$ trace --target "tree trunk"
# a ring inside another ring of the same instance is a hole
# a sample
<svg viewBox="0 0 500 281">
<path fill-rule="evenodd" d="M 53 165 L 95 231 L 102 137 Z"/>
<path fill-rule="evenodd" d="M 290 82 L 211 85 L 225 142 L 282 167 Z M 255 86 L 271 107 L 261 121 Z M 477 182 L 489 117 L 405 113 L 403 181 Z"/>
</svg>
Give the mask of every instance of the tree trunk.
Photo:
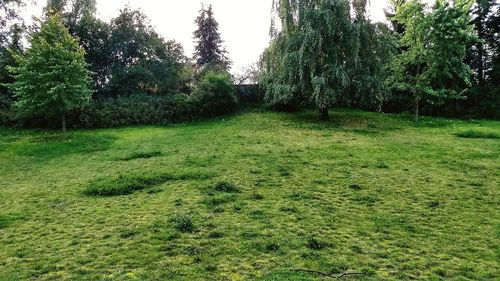
<svg viewBox="0 0 500 281">
<path fill-rule="evenodd" d="M 64 113 L 62 116 L 62 130 L 65 135 L 67 131 L 66 124 L 66 117 Z"/>
<path fill-rule="evenodd" d="M 415 118 L 414 118 L 417 123 L 419 120 L 419 98 L 415 98 Z"/>
<path fill-rule="evenodd" d="M 320 115 L 320 121 L 328 121 L 330 120 L 328 108 L 326 107 L 322 107 L 319 109 Z"/>
<path fill-rule="evenodd" d="M 484 44 L 480 41 L 477 46 L 477 52 L 478 52 L 477 56 L 478 62 L 477 60 L 478 82 L 479 86 L 484 86 L 485 82 L 485 55 Z M 477 34 L 478 32 L 479 39 L 483 40 L 486 36 L 483 27 L 482 23 L 481 18 L 478 18 L 476 24 Z M 479 13 L 483 16 L 484 12 L 480 4 L 479 6 Z"/>
</svg>

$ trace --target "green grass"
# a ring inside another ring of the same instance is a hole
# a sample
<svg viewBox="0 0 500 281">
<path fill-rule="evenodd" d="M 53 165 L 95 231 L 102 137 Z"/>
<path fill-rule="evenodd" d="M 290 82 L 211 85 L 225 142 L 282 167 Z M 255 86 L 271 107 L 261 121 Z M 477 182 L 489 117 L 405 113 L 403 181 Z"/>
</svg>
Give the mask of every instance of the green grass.
<svg viewBox="0 0 500 281">
<path fill-rule="evenodd" d="M 292 114 L 266 112 L 255 108 L 230 118 L 171 126 L 121 128 L 70 132 L 67 137 L 55 132 L 0 129 L 0 280 L 326 280 L 319 274 L 300 270 L 318 271 L 333 276 L 349 273 L 363 273 L 344 277 L 338 280 L 498 280 L 500 249 L 500 139 L 475 135 L 469 138 L 458 137 L 461 132 L 483 132 L 500 135 L 500 122 L 488 121 L 470 122 L 436 118 L 425 118 L 415 124 L 410 116 L 380 114 L 338 109 L 331 112 L 332 122 L 326 123 L 316 122 L 317 114 L 311 111 Z"/>
</svg>

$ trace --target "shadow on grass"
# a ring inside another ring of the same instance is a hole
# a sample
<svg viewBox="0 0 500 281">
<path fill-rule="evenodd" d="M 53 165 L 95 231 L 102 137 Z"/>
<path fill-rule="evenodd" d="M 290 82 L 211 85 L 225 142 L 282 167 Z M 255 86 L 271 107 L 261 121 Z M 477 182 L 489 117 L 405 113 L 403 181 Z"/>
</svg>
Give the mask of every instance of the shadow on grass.
<svg viewBox="0 0 500 281">
<path fill-rule="evenodd" d="M 115 136 L 107 135 L 92 135 L 74 134 L 65 136 L 61 134 L 48 134 L 46 135 L 42 135 L 28 139 L 28 143 L 13 144 L 15 145 L 16 154 L 22 156 L 35 157 L 41 160 L 48 160 L 72 154 L 84 154 L 108 150 L 117 138 Z"/>
<path fill-rule="evenodd" d="M 27 216 L 26 214 L 18 213 L 10 213 L 12 214 L 0 215 L 0 229 L 4 229 L 9 227 L 9 226 L 17 221 L 24 220 L 25 220 Z"/>
<path fill-rule="evenodd" d="M 500 139 L 500 135 L 496 133 L 492 132 L 479 131 L 475 130 L 470 130 L 462 132 L 461 132 L 454 134 L 457 136 L 461 138 L 476 139 Z"/>
<path fill-rule="evenodd" d="M 297 128 L 297 127 L 315 130 L 336 129 L 351 130 L 355 133 L 369 135 L 376 134 L 381 132 L 398 130 L 404 126 L 402 119 L 396 116 L 371 112 L 365 112 L 360 110 L 332 109 L 330 112 L 330 121 L 325 122 L 319 120 L 319 116 L 316 111 L 308 109 L 297 113 L 291 113 L 284 115 L 288 120 L 295 121 L 290 126 Z"/>
</svg>

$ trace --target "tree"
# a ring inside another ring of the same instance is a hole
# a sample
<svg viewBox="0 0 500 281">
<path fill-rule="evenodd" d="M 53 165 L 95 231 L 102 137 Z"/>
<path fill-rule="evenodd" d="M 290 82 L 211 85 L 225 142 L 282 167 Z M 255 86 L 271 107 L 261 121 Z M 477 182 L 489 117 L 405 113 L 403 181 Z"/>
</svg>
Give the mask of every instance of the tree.
<svg viewBox="0 0 500 281">
<path fill-rule="evenodd" d="M 7 69 L 8 66 L 15 66 L 16 64 L 12 54 L 22 52 L 22 37 L 25 30 L 24 20 L 19 15 L 19 9 L 24 3 L 20 0 L 4 0 L 0 2 L 0 122 L 4 123 L 10 120 L 10 110 L 13 103 L 13 98 L 12 93 L 5 85 L 12 82 L 12 78 Z"/>
<path fill-rule="evenodd" d="M 66 115 L 74 110 L 83 106 L 90 101 L 91 93 L 89 86 L 89 74 L 84 58 L 84 51 L 79 45 L 77 39 L 73 38 L 63 24 L 59 16 L 51 14 L 42 24 L 39 32 L 31 35 L 30 42 L 31 48 L 27 50 L 26 55 L 15 55 L 18 66 L 9 68 L 15 79 L 9 86 L 15 94 L 17 99 L 15 106 L 23 116 L 37 116 L 42 114 L 61 117 L 62 131 L 66 133 Z"/>
<path fill-rule="evenodd" d="M 350 106 L 354 106 L 367 109 L 375 109 L 381 112 L 383 103 L 389 99 L 390 93 L 385 83 L 389 73 L 387 67 L 392 59 L 396 49 L 396 45 L 395 38 L 387 26 L 381 23 L 373 24 L 368 17 L 366 9 L 367 5 L 367 0 L 355 0 L 352 4 L 355 15 L 353 21 L 354 28 L 357 32 L 359 48 L 348 61 L 350 72 L 349 76 L 350 80 L 350 89 L 349 94 L 342 96 L 342 104 Z"/>
<path fill-rule="evenodd" d="M 69 26 L 70 33 L 79 39 L 80 44 L 85 50 L 85 59 L 92 74 L 92 88 L 97 95 L 101 94 L 105 88 L 109 80 L 112 61 L 111 30 L 112 30 L 109 24 L 99 19 L 94 15 L 90 14 L 87 14 L 73 24 Z"/>
<path fill-rule="evenodd" d="M 294 103 L 305 104 L 311 102 L 319 109 L 321 120 L 329 120 L 328 110 L 348 89 L 349 83 L 347 62 L 360 46 L 356 38 L 357 33 L 350 21 L 350 6 L 348 1 L 310 0 L 295 1 L 281 0 L 275 0 L 274 9 L 281 22 L 282 32 L 274 32 L 276 35 L 267 55 L 271 59 L 265 79 L 266 98 L 270 101 L 276 103 Z"/>
<path fill-rule="evenodd" d="M 215 19 L 213 13 L 212 7 L 210 4 L 206 10 L 203 6 L 196 21 L 198 28 L 194 33 L 195 43 L 195 47 L 194 58 L 199 69 L 200 68 L 207 66 L 220 70 L 228 70 L 231 63 L 227 56 L 227 52 L 222 46 L 223 42 L 218 29 L 219 27 L 218 23 Z"/>
<path fill-rule="evenodd" d="M 389 7 L 387 7 L 384 11 L 386 18 L 389 20 L 393 30 L 395 33 L 400 35 L 404 33 L 404 26 L 399 23 L 395 18 L 395 16 L 399 13 L 399 9 L 408 1 L 406 0 L 389 0 Z"/>
<path fill-rule="evenodd" d="M 21 26 L 24 24 L 15 21 L 20 19 L 18 11 L 18 8 L 24 5 L 22 0 L 2 0 L 0 3 L 0 49 L 5 48 L 9 45 L 9 38 L 13 31 L 12 27 L 15 25 Z"/>
<path fill-rule="evenodd" d="M 475 70 L 474 77 L 477 85 L 481 87 L 485 86 L 489 76 L 489 72 L 491 72 L 493 68 L 495 52 L 495 45 L 497 41 L 495 39 L 495 34 L 498 34 L 499 30 L 498 24 L 494 24 L 496 18 L 499 18 L 500 3 L 494 0 L 477 0 L 472 10 L 473 21 L 475 30 L 480 40 L 475 41 L 470 47 L 468 55 L 471 67 Z"/>
<path fill-rule="evenodd" d="M 47 0 L 47 3 L 44 9 L 45 13 L 45 14 L 49 15 L 58 14 L 62 15 L 64 13 L 67 3 L 68 5 L 68 0 Z"/>
<path fill-rule="evenodd" d="M 267 102 L 277 105 L 286 105 L 292 108 L 307 104 L 314 104 L 319 110 L 321 120 L 329 120 L 328 110 L 332 105 L 341 104 L 380 108 L 381 104 L 387 97 L 387 91 L 384 84 L 385 66 L 391 55 L 390 33 L 380 25 L 374 25 L 368 19 L 366 13 L 367 0 L 300 0 L 296 1 L 284 0 L 274 0 L 273 9 L 281 27 L 279 31 L 274 25 L 271 31 L 272 41 L 262 58 L 263 75 L 261 83 L 266 93 Z"/>
<path fill-rule="evenodd" d="M 85 18 L 94 17 L 97 10 L 97 5 L 96 0 L 73 0 L 71 4 L 71 9 L 66 13 L 65 17 L 67 21 L 68 26 L 71 32 L 71 26 L 75 26 L 79 23 Z"/>
<path fill-rule="evenodd" d="M 233 76 L 233 80 L 234 80 L 236 85 L 253 84 L 258 84 L 261 73 L 260 67 L 258 63 L 252 63 L 245 66 L 241 69 L 239 73 Z"/>
<path fill-rule="evenodd" d="M 181 83 L 181 73 L 186 61 L 183 52 L 182 46 L 174 41 L 166 41 L 156 33 L 149 23 L 147 17 L 141 12 L 137 10 L 132 10 L 128 7 L 120 11 L 120 15 L 111 21 L 111 28 L 110 49 L 111 53 L 110 76 L 107 91 L 113 95 L 121 94 L 125 95 L 139 92 L 158 93 L 165 94 L 177 91 Z"/>
<path fill-rule="evenodd" d="M 471 6 L 471 1 L 456 1 L 453 6 L 449 1 L 439 0 L 429 13 L 427 6 L 418 0 L 412 0 L 400 7 L 399 12 L 395 17 L 396 21 L 403 25 L 405 31 L 400 40 L 400 52 L 392 65 L 393 74 L 388 80 L 393 89 L 411 94 L 415 103 L 415 120 L 419 119 L 419 107 L 422 100 L 431 98 L 438 102 L 442 102 L 446 98 L 456 98 L 462 95 L 470 85 L 471 70 L 465 62 L 466 47 L 474 38 L 470 17 L 468 12 Z"/>
</svg>

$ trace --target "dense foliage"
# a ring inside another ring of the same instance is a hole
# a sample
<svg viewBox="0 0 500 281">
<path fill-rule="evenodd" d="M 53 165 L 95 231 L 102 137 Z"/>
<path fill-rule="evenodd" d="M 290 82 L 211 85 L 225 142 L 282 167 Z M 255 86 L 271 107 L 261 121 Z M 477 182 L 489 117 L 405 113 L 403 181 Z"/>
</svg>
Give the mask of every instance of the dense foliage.
<svg viewBox="0 0 500 281">
<path fill-rule="evenodd" d="M 82 127 L 89 128 L 96 128 L 116 127 L 130 125 L 148 125 L 152 124 L 159 125 L 192 120 L 196 118 L 196 109 L 195 102 L 189 96 L 182 94 L 164 96 L 144 94 L 137 94 L 128 96 L 119 96 L 115 98 L 101 98 L 96 100 L 93 104 L 74 116 L 77 124 Z"/>
<path fill-rule="evenodd" d="M 237 108 L 237 101 L 235 95 L 235 90 L 230 76 L 226 73 L 220 73 L 209 71 L 200 79 L 195 88 L 193 94 L 193 98 L 197 101 L 199 114 L 206 117 L 221 115 L 229 113 Z"/>
<path fill-rule="evenodd" d="M 401 6 L 394 18 L 405 30 L 399 41 L 401 50 L 392 63 L 392 75 L 389 81 L 390 85 L 398 91 L 409 93 L 415 101 L 415 117 L 418 121 L 419 111 L 419 105 L 422 100 L 431 99 L 436 102 L 441 102 L 443 98 L 458 97 L 462 95 L 470 85 L 471 68 L 465 63 L 467 45 L 475 40 L 469 12 L 471 5 L 470 1 L 453 5 L 445 1 L 438 1 L 432 10 L 428 12 L 425 4 L 419 1 L 411 1 Z"/>
<path fill-rule="evenodd" d="M 145 14 L 126 6 L 109 23 L 98 18 L 96 0 L 47 0 L 43 22 L 57 16 L 71 36 L 64 36 L 67 40 L 76 42 L 85 52 L 78 50 L 79 60 L 84 56 L 80 71 L 90 74 L 91 102 L 82 109 L 78 109 L 89 101 L 88 96 L 69 102 L 43 103 L 38 99 L 58 100 L 58 96 L 74 98 L 80 96 L 79 91 L 69 94 L 68 88 L 57 92 L 53 86 L 58 83 L 56 77 L 45 76 L 35 83 L 47 83 L 44 89 L 26 91 L 15 96 L 12 89 L 21 89 L 21 75 L 14 76 L 6 69 L 22 69 L 19 63 L 30 59 L 44 61 L 43 52 L 34 52 L 29 44 L 24 46 L 26 29 L 18 9 L 25 2 L 17 0 L 0 1 L 0 123 L 9 125 L 52 126 L 66 115 L 75 127 L 107 127 L 131 124 L 161 124 L 231 113 L 237 108 L 236 93 L 242 101 L 262 101 L 261 94 L 271 108 L 291 111 L 312 105 L 319 110 L 321 119 L 327 120 L 330 107 L 341 106 L 398 112 L 414 110 L 416 118 L 420 114 L 446 115 L 465 118 L 476 117 L 500 118 L 500 2 L 492 0 L 438 0 L 432 7 L 419 0 L 391 0 L 386 15 L 390 24 L 372 22 L 367 14 L 368 0 L 274 0 L 270 43 L 258 64 L 249 66 L 231 79 L 228 73 L 230 62 L 225 51 L 212 6 L 203 6 L 195 22 L 197 27 L 194 33 L 195 51 L 192 60 L 187 59 L 180 44 L 162 37 L 154 30 Z M 65 67 L 60 67 L 61 77 L 78 76 L 83 81 L 87 75 L 80 75 Z M 30 27 L 32 38 L 42 36 L 40 26 Z M 32 76 L 43 75 L 43 70 L 37 70 Z"/>
<path fill-rule="evenodd" d="M 0 79 L 1 84 L 12 84 L 11 88 L 24 93 L 13 96 L 7 88 L 0 88 L 0 123 L 37 127 L 54 127 L 61 115 L 75 127 L 112 127 L 125 125 L 160 124 L 185 121 L 234 112 L 237 104 L 232 80 L 226 71 L 229 65 L 229 60 L 221 46 L 222 41 L 218 32 L 218 25 L 213 16 L 212 8 L 204 9 L 197 21 L 200 25 L 198 43 L 207 49 L 207 61 L 193 69 L 184 55 L 183 47 L 174 41 L 165 39 L 158 35 L 143 12 L 126 7 L 108 23 L 96 18 L 96 0 L 48 0 L 44 10 L 47 23 L 59 18 L 58 28 L 64 28 L 64 43 L 49 42 L 46 51 L 61 48 L 70 41 L 78 48 L 78 71 L 58 62 L 57 71 L 48 75 L 45 70 L 32 67 L 32 76 L 45 78 L 29 82 L 21 74 L 14 77 L 5 69 L 21 70 L 23 66 L 18 67 L 17 63 L 31 60 L 41 62 L 51 58 L 39 50 L 35 42 L 27 51 L 22 46 L 22 31 L 19 27 L 8 33 L 6 45 L 0 48 L 2 68 Z M 61 77 L 69 81 L 77 77 L 84 81 L 91 74 L 92 103 L 87 89 L 84 96 L 81 92 L 73 90 L 82 83 L 73 80 L 71 86 L 57 86 Z M 17 18 L 14 13 L 17 1 L 12 1 L 0 7 L 6 11 L 13 11 L 8 19 Z M 35 27 L 31 37 L 38 38 L 45 36 L 46 28 Z M 11 108 L 17 99 L 17 104 L 16 111 Z M 61 50 L 57 50 L 58 55 L 67 55 Z M 47 64 L 49 68 L 55 66 Z"/>
<path fill-rule="evenodd" d="M 86 108 L 74 116 L 77 124 L 82 127 L 92 128 L 99 127 L 115 127 L 129 125 L 142 125 L 153 124 L 157 125 L 184 122 L 198 119 L 204 117 L 211 117 L 229 114 L 234 112 L 237 107 L 237 101 L 234 94 L 234 88 L 228 75 L 224 73 L 208 72 L 197 83 L 191 95 L 182 94 L 170 95 L 153 95 L 144 93 L 125 96 L 119 96 L 115 98 L 102 98 L 97 100 L 90 106 Z"/>
<path fill-rule="evenodd" d="M 266 93 L 266 99 L 274 108 L 291 109 L 312 105 L 320 109 L 320 119 L 327 119 L 328 108 L 332 106 L 347 106 L 377 110 L 404 111 L 413 109 L 418 120 L 419 110 L 427 114 L 437 114 L 465 117 L 478 116 L 498 118 L 499 98 L 497 67 L 499 53 L 499 5 L 495 1 L 449 0 L 440 0 L 430 7 L 419 0 L 393 0 L 386 13 L 391 24 L 390 29 L 384 24 L 372 24 L 366 14 L 367 0 L 274 0 L 274 27 L 271 33 L 273 40 L 262 56 L 261 64 L 262 68 L 261 83 Z"/>
<path fill-rule="evenodd" d="M 300 1 L 276 0 L 273 5 L 275 13 L 282 26 L 281 30 L 273 29 L 272 34 L 273 40 L 263 57 L 264 72 L 262 82 L 268 101 L 275 104 L 302 105 L 313 104 L 319 109 L 322 121 L 328 119 L 328 111 L 331 106 L 341 103 L 346 104 L 358 103 L 371 104 L 379 108 L 381 104 L 386 98 L 383 81 L 385 66 L 391 50 L 390 41 L 386 35 L 388 32 L 380 25 L 374 25 L 369 22 L 366 15 L 366 1 L 354 1 L 353 10 L 348 0 L 306 0 Z M 369 98 L 363 98 L 366 92 Z"/>
<path fill-rule="evenodd" d="M 38 116 L 43 115 L 60 116 L 62 121 L 62 129 L 66 131 L 66 115 L 79 108 L 83 107 L 90 101 L 91 93 L 89 85 L 89 72 L 86 67 L 84 56 L 84 51 L 79 45 L 77 40 L 70 35 L 58 16 L 48 16 L 46 21 L 42 23 L 40 31 L 34 34 L 30 39 L 31 48 L 27 51 L 26 55 L 15 55 L 18 67 L 8 67 L 16 80 L 8 86 L 14 91 L 17 100 L 15 106 L 19 113 L 25 116 Z"/>
</svg>

